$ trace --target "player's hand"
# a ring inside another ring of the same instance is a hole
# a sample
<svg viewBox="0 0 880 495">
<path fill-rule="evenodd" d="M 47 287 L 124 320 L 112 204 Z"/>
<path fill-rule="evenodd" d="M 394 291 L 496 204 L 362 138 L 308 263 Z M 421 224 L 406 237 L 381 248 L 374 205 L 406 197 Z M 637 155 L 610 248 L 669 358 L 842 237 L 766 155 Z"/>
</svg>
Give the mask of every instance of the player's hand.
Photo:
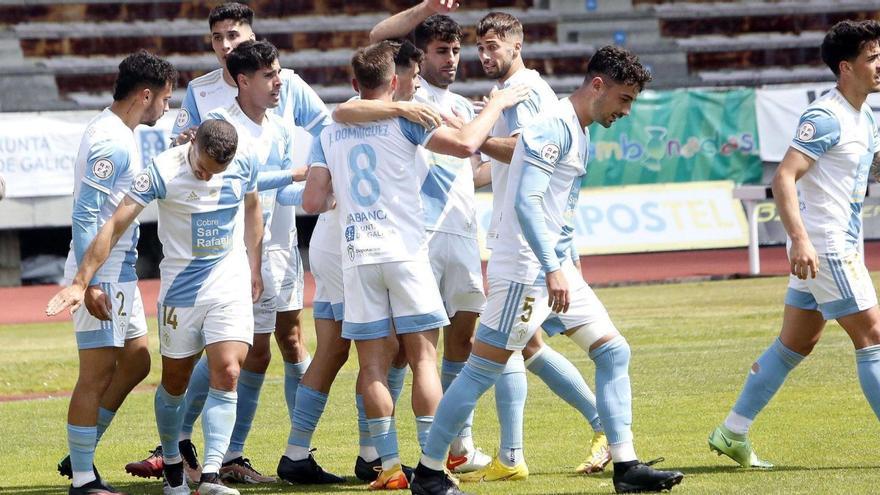
<svg viewBox="0 0 880 495">
<path fill-rule="evenodd" d="M 476 100 L 472 100 L 471 102 L 475 112 L 478 115 L 485 107 L 489 99 L 485 96 Z"/>
<path fill-rule="evenodd" d="M 65 309 L 70 307 L 70 314 L 74 313 L 82 304 L 84 297 L 84 288 L 77 285 L 72 285 L 58 292 L 48 303 L 45 311 L 47 316 L 55 316 Z"/>
<path fill-rule="evenodd" d="M 518 103 L 527 99 L 531 90 L 527 85 L 515 85 L 510 87 L 502 89 L 494 88 L 489 96 L 489 103 L 497 104 L 501 106 L 502 110 L 515 105 Z"/>
<path fill-rule="evenodd" d="M 252 301 L 255 305 L 259 301 L 264 289 L 262 278 L 260 272 L 252 273 L 251 281 L 252 291 Z"/>
<path fill-rule="evenodd" d="M 451 12 L 455 10 L 460 7 L 460 2 L 453 0 L 425 0 L 425 3 L 430 10 L 434 12 L 443 14 Z"/>
<path fill-rule="evenodd" d="M 791 270 L 791 274 L 796 276 L 800 279 L 815 278 L 819 270 L 819 260 L 815 248 L 809 240 L 802 240 L 800 241 L 793 241 L 789 253 L 789 257 Z"/>
<path fill-rule="evenodd" d="M 454 108 L 452 110 L 452 114 L 444 114 L 443 117 L 444 122 L 447 126 L 456 130 L 462 129 L 465 124 L 465 121 L 461 114 Z"/>
<path fill-rule="evenodd" d="M 546 274 L 546 283 L 548 290 L 548 305 L 554 313 L 567 313 L 570 304 L 569 291 L 569 287 L 566 278 L 561 269 Z"/>
<path fill-rule="evenodd" d="M 87 288 L 84 294 L 84 301 L 86 308 L 91 315 L 100 320 L 106 321 L 111 319 L 112 311 L 112 305 L 109 296 L 100 289 L 100 287 L 95 285 Z"/>
<path fill-rule="evenodd" d="M 197 131 L 197 127 L 195 127 L 182 131 L 172 142 L 172 146 L 177 146 L 188 143 L 193 140 Z"/>
<path fill-rule="evenodd" d="M 308 170 L 308 166 L 300 166 L 292 169 L 293 182 L 298 182 L 305 181 L 307 178 Z"/>
<path fill-rule="evenodd" d="M 421 125 L 431 132 L 443 123 L 443 118 L 436 110 L 429 105 L 415 102 L 400 102 L 401 108 L 401 117 L 414 123 Z"/>
</svg>

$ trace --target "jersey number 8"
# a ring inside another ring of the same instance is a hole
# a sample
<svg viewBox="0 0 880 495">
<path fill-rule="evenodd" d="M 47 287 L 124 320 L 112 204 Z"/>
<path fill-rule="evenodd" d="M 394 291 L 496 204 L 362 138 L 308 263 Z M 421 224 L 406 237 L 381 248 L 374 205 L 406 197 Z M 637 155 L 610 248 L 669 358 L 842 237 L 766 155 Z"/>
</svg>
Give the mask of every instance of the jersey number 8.
<svg viewBox="0 0 880 495">
<path fill-rule="evenodd" d="M 359 144 L 351 149 L 348 158 L 351 175 L 350 192 L 353 199 L 356 203 L 363 207 L 368 207 L 374 204 L 378 200 L 380 193 L 380 186 L 377 178 L 375 174 L 377 163 L 375 152 L 372 147 L 366 144 Z"/>
</svg>

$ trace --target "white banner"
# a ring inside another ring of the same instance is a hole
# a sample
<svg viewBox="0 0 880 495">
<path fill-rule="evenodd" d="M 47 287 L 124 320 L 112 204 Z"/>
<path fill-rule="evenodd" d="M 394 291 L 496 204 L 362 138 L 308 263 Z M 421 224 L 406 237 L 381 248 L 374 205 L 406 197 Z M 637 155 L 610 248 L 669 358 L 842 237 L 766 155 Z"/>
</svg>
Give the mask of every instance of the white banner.
<svg viewBox="0 0 880 495">
<path fill-rule="evenodd" d="M 0 113 L 0 175 L 4 176 L 6 183 L 6 196 L 12 198 L 56 196 L 70 195 L 73 191 L 74 165 L 81 138 L 87 124 L 99 112 L 89 111 L 69 112 L 21 113 Z M 153 127 L 139 126 L 135 132 L 144 164 L 149 164 L 153 157 L 165 150 L 170 140 L 170 134 L 177 111 L 172 109 Z M 307 159 L 312 137 L 306 132 L 297 127 L 294 140 L 302 145 L 296 147 L 294 164 L 303 164 Z"/>
<path fill-rule="evenodd" d="M 582 189 L 575 217 L 575 243 L 581 255 L 722 248 L 747 246 L 748 240 L 747 223 L 741 203 L 732 197 L 733 182 L 729 181 L 700 182 Z M 477 212 L 483 241 L 491 215 L 491 194 L 484 193 L 477 196 Z M 482 257 L 487 258 L 488 254 L 484 249 Z"/>
<path fill-rule="evenodd" d="M 771 162 L 777 162 L 781 161 L 791 142 L 798 124 L 799 118 L 810 103 L 835 86 L 833 83 L 819 83 L 810 85 L 786 86 L 768 86 L 756 90 L 756 106 L 761 160 Z M 880 92 L 869 95 L 867 102 L 872 108 L 876 117 L 880 120 Z"/>
</svg>

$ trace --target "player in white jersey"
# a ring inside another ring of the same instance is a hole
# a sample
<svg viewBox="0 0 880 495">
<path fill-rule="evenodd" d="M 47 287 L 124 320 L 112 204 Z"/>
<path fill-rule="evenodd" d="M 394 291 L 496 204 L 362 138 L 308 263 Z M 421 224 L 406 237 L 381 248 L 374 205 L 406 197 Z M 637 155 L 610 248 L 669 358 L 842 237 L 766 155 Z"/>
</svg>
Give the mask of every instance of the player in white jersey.
<svg viewBox="0 0 880 495">
<path fill-rule="evenodd" d="M 355 340 L 360 365 L 359 382 L 373 443 L 382 459 L 382 471 L 370 487 L 378 489 L 405 488 L 408 482 L 401 468 L 393 416 L 393 404 L 386 381 L 387 370 L 392 358 L 386 338 L 391 334 L 391 320 L 405 350 L 413 375 L 413 407 L 419 429 L 420 444 L 430 426 L 434 410 L 441 393 L 436 366 L 436 344 L 439 327 L 448 323 L 428 260 L 419 188 L 419 172 L 414 164 L 417 147 L 422 144 L 432 151 L 464 157 L 470 156 L 483 141 L 501 110 L 517 101 L 522 92 L 515 90 L 507 92 L 496 92 L 480 116 L 460 131 L 442 127 L 432 132 L 403 119 L 391 119 L 360 125 L 335 124 L 327 128 L 313 147 L 310 171 L 302 204 L 308 212 L 324 209 L 331 190 L 335 190 L 343 237 L 341 247 L 342 252 L 345 311 L 342 337 Z M 392 100 L 398 77 L 394 72 L 394 43 L 382 42 L 357 51 L 352 60 L 355 77 L 354 84 L 363 99 Z"/>
<path fill-rule="evenodd" d="M 596 122 L 606 127 L 629 113 L 632 103 L 651 76 L 631 53 L 617 47 L 603 47 L 592 56 L 583 85 L 568 98 L 546 108 L 545 112 L 524 128 L 518 140 L 510 166 L 508 188 L 503 197 L 498 237 L 489 266 L 489 297 L 469 362 L 447 391 L 436 412 L 435 421 L 414 478 L 412 492 L 419 495 L 462 494 L 443 471 L 447 447 L 477 400 L 500 376 L 513 351 L 522 350 L 541 325 L 550 335 L 564 333 L 594 359 L 600 416 L 610 441 L 615 464 L 614 484 L 616 492 L 669 490 L 684 477 L 680 472 L 661 472 L 637 461 L 632 443 L 630 393 L 628 373 L 629 346 L 613 325 L 606 312 L 573 265 L 569 253 L 573 235 L 573 215 L 586 165 L 589 138 L 585 127 Z"/>
<path fill-rule="evenodd" d="M 219 468 L 228 444 L 236 413 L 236 382 L 241 364 L 253 337 L 253 319 L 251 305 L 263 291 L 260 274 L 262 219 L 256 188 L 256 169 L 251 166 L 252 158 L 236 153 L 237 135 L 231 123 L 208 119 L 199 129 L 192 143 L 172 148 L 156 157 L 151 165 L 133 180 L 130 191 L 98 234 L 85 255 L 72 284 L 51 300 L 46 312 L 53 315 L 68 306 L 75 308 L 82 302 L 85 285 L 102 264 L 127 228 L 150 201 L 159 200 L 159 234 L 164 256 L 160 265 L 161 285 L 159 296 L 159 335 L 162 360 L 162 380 L 156 394 L 155 413 L 164 455 L 164 494 L 169 495 L 190 494 L 178 446 L 184 394 L 197 356 L 205 349 L 211 371 L 211 388 L 205 405 L 203 424 L 206 439 L 205 458 L 198 493 L 215 495 L 237 495 L 239 491 L 224 487 L 219 478 Z"/>
<path fill-rule="evenodd" d="M 135 268 L 139 227 L 135 221 L 125 232 L 120 241 L 109 254 L 106 264 L 88 281 L 84 309 L 73 313 L 73 321 L 81 365 L 77 382 L 71 397 L 67 421 L 69 455 L 58 464 L 59 473 L 73 479 L 69 493 L 83 494 L 102 489 L 112 492 L 101 480 L 93 466 L 96 445 L 129 392 L 148 375 L 150 364 L 146 335 L 147 329 Z M 140 124 L 152 126 L 166 111 L 177 73 L 168 62 L 143 51 L 128 56 L 120 63 L 111 105 L 90 121 L 81 141 L 75 164 L 75 173 L 71 247 L 65 268 L 65 282 L 70 283 L 90 243 L 121 201 L 132 180 L 143 168 L 133 131 Z"/>
<path fill-rule="evenodd" d="M 784 382 L 788 374 L 811 352 L 821 336 L 827 320 L 836 319 L 852 340 L 855 350 L 857 371 L 863 392 L 876 415 L 880 418 L 880 314 L 875 291 L 866 267 L 859 253 L 862 224 L 861 211 L 870 170 L 880 164 L 880 138 L 871 107 L 866 102 L 867 95 L 880 91 L 880 22 L 872 21 L 844 21 L 834 25 L 825 37 L 821 47 L 822 58 L 837 78 L 837 86 L 809 106 L 803 114 L 791 145 L 777 169 L 772 185 L 777 207 L 788 237 L 787 245 L 791 271 L 785 302 L 782 328 L 779 336 L 752 366 L 739 397 L 724 422 L 709 435 L 710 450 L 726 455 L 744 467 L 773 467 L 769 463 L 758 458 L 747 436 L 750 426 Z"/>
</svg>

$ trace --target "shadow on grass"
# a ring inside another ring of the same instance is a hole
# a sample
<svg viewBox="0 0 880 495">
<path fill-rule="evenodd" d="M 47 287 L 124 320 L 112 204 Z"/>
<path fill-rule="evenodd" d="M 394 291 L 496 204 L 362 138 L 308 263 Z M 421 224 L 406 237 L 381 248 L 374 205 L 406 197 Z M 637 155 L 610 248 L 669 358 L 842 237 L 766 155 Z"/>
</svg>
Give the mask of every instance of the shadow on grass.
<svg viewBox="0 0 880 495">
<path fill-rule="evenodd" d="M 821 471 L 850 471 L 877 470 L 880 466 L 876 465 L 855 466 L 777 466 L 771 469 L 747 468 L 742 468 L 738 466 L 729 466 L 707 465 L 705 466 L 690 466 L 682 468 L 668 468 L 682 471 L 685 475 L 692 474 L 740 473 L 745 474 L 753 473 L 760 474 L 771 474 L 777 472 Z"/>
</svg>

